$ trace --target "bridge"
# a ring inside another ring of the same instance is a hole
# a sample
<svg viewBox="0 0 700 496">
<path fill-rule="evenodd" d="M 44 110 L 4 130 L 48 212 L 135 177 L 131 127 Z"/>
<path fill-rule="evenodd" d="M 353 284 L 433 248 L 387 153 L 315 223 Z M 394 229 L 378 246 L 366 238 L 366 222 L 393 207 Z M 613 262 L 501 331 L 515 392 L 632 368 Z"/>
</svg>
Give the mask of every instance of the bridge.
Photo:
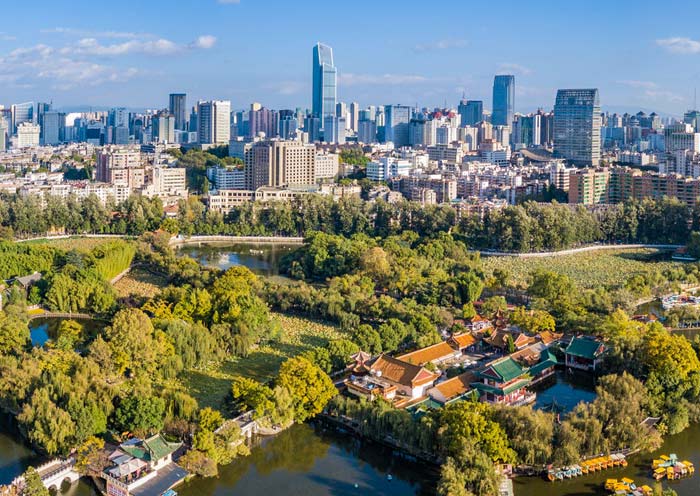
<svg viewBox="0 0 700 496">
<path fill-rule="evenodd" d="M 62 312 L 43 312 L 41 313 L 33 313 L 28 316 L 29 320 L 40 318 L 65 318 L 79 320 L 93 320 L 96 318 L 92 315 L 84 313 Z"/>
<path fill-rule="evenodd" d="M 44 486 L 49 490 L 59 493 L 62 485 L 66 482 L 73 484 L 79 480 L 81 476 L 74 468 L 75 464 L 75 459 L 69 458 L 67 459 L 55 459 L 37 467 L 36 468 Z M 12 486 L 22 490 L 24 484 L 24 476 L 19 476 L 12 482 Z"/>
</svg>

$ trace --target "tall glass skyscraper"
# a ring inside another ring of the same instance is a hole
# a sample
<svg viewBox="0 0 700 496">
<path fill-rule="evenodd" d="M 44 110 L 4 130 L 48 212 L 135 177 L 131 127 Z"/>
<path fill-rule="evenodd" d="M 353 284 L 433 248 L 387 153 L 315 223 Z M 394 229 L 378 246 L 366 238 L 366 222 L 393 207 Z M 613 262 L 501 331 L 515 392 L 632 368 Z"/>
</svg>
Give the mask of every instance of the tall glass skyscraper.
<svg viewBox="0 0 700 496">
<path fill-rule="evenodd" d="M 336 116 L 337 90 L 337 70 L 334 65 L 332 48 L 318 42 L 313 49 L 313 81 L 312 110 L 313 116 L 319 118 L 322 124 L 327 116 Z"/>
<path fill-rule="evenodd" d="M 493 107 L 491 123 L 495 126 L 499 125 L 506 126 L 512 126 L 514 115 L 515 85 L 515 79 L 513 75 L 496 75 L 494 79 L 493 90 Z"/>
<path fill-rule="evenodd" d="M 171 93 L 169 96 L 169 113 L 175 117 L 175 129 L 184 131 L 187 127 L 187 117 L 186 94 L 182 93 Z"/>
<path fill-rule="evenodd" d="M 555 155 L 569 160 L 576 165 L 582 165 L 595 166 L 599 165 L 601 150 L 601 125 L 602 121 L 598 89 L 561 89 L 557 92 L 554 110 L 554 129 L 553 134 Z"/>
</svg>

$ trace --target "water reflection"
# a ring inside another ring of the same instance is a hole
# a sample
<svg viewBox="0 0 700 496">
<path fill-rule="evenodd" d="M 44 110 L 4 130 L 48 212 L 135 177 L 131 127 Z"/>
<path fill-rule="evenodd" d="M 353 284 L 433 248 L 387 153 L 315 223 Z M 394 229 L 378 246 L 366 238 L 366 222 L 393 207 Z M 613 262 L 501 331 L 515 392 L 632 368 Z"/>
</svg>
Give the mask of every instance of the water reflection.
<svg viewBox="0 0 700 496">
<path fill-rule="evenodd" d="M 366 444 L 352 437 L 305 425 L 296 425 L 277 436 L 267 439 L 253 449 L 250 456 L 238 459 L 228 466 L 221 467 L 219 478 L 194 480 L 180 487 L 177 492 L 182 496 L 223 495 L 235 494 L 241 496 L 268 494 L 297 494 L 306 496 L 325 495 L 329 494 L 338 496 L 368 494 L 389 495 L 434 494 L 434 474 L 417 464 L 393 457 L 390 451 L 379 446 Z M 392 481 L 387 478 L 387 474 L 392 474 Z"/>
<path fill-rule="evenodd" d="M 184 246 L 177 248 L 177 254 L 188 256 L 205 265 L 214 266 L 224 270 L 237 265 L 245 266 L 258 275 L 271 276 L 278 276 L 281 257 L 297 248 L 301 245 L 271 244 L 220 244 L 208 244 Z"/>
</svg>

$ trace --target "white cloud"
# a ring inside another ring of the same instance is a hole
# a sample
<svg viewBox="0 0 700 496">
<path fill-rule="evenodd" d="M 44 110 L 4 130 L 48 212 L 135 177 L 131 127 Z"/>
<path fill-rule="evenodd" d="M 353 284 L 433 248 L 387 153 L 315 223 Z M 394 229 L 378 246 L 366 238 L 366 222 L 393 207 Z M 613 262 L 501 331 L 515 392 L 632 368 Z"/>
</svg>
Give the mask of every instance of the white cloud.
<svg viewBox="0 0 700 496">
<path fill-rule="evenodd" d="M 427 43 L 417 44 L 413 47 L 415 52 L 425 52 L 437 50 L 442 50 L 456 48 L 461 48 L 467 46 L 467 41 L 462 39 L 445 39 L 441 40 Z"/>
<path fill-rule="evenodd" d="M 297 81 L 280 81 L 275 83 L 265 84 L 264 89 L 274 92 L 280 95 L 292 95 L 300 93 L 308 88 L 307 84 L 303 82 Z"/>
<path fill-rule="evenodd" d="M 526 67 L 519 64 L 511 63 L 503 63 L 499 65 L 498 72 L 524 76 L 532 74 L 532 70 Z"/>
<path fill-rule="evenodd" d="M 133 67 L 125 68 L 119 68 L 99 63 L 77 59 L 62 54 L 54 48 L 41 44 L 30 47 L 19 48 L 0 58 L 0 74 L 3 74 L 2 82 L 18 87 L 29 87 L 39 81 L 49 81 L 53 89 L 60 90 L 65 90 L 80 86 L 95 86 L 108 82 L 124 82 L 138 75 L 141 71 Z"/>
<path fill-rule="evenodd" d="M 340 75 L 340 83 L 347 86 L 360 85 L 400 85 L 429 82 L 429 79 L 423 76 L 417 75 L 385 74 L 379 75 L 346 73 Z"/>
<path fill-rule="evenodd" d="M 213 47 L 216 44 L 217 38 L 211 35 L 201 35 L 190 45 L 192 48 L 209 49 Z"/>
<path fill-rule="evenodd" d="M 614 82 L 618 84 L 634 88 L 638 88 L 653 89 L 657 87 L 656 83 L 650 81 L 630 80 L 619 80 Z"/>
<path fill-rule="evenodd" d="M 685 37 L 671 37 L 673 38 L 660 39 L 656 40 L 656 44 L 668 50 L 669 52 L 683 54 L 695 54 L 700 53 L 700 41 Z"/>
<path fill-rule="evenodd" d="M 643 95 L 646 100 L 653 101 L 663 101 L 673 103 L 679 103 L 685 101 L 684 97 L 675 93 L 671 91 L 660 90 L 650 89 L 645 90 Z"/>
<path fill-rule="evenodd" d="M 2 32 L 0 32 L 0 41 L 13 41 L 17 39 L 15 36 Z"/>
<path fill-rule="evenodd" d="M 181 45 L 169 40 L 161 38 L 152 40 L 134 39 L 122 43 L 110 44 L 102 44 L 95 38 L 84 38 L 79 40 L 76 45 L 63 47 L 60 51 L 61 54 L 108 56 L 117 56 L 131 54 L 162 55 L 172 55 L 183 51 L 187 49 L 208 49 L 213 47 L 216 42 L 216 38 L 210 35 L 202 35 L 192 42 L 186 45 Z"/>
<path fill-rule="evenodd" d="M 154 35 L 147 33 L 126 32 L 105 30 L 101 31 L 94 31 L 65 27 L 56 27 L 54 28 L 41 29 L 40 32 L 46 34 L 59 34 L 82 37 L 93 38 L 98 38 L 129 39 L 154 37 Z"/>
</svg>

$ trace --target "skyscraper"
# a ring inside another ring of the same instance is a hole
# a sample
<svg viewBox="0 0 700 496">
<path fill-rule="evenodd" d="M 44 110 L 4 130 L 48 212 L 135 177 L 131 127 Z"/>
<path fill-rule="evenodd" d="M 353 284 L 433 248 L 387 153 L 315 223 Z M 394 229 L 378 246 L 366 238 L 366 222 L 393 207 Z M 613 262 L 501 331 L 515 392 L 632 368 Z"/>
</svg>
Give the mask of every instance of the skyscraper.
<svg viewBox="0 0 700 496">
<path fill-rule="evenodd" d="M 12 134 L 16 133 L 18 125 L 25 122 L 34 123 L 34 102 L 24 102 L 26 103 L 14 104 L 11 107 L 12 120 L 10 129 Z"/>
<path fill-rule="evenodd" d="M 411 108 L 407 106 L 397 105 L 384 105 L 385 129 L 384 142 L 392 141 L 396 147 L 409 146 L 409 124 L 411 117 Z"/>
<path fill-rule="evenodd" d="M 169 96 L 169 113 L 175 117 L 175 129 L 183 131 L 187 129 L 187 117 L 186 94 L 182 93 L 171 93 Z"/>
<path fill-rule="evenodd" d="M 166 112 L 159 112 L 152 120 L 152 141 L 160 143 L 176 143 L 175 134 L 175 122 L 176 120 L 174 116 Z"/>
<path fill-rule="evenodd" d="M 458 112 L 460 116 L 460 126 L 473 126 L 482 121 L 483 119 L 483 102 L 479 100 L 466 100 L 462 99 L 458 107 Z"/>
<path fill-rule="evenodd" d="M 202 144 L 228 144 L 230 137 L 230 101 L 215 101 L 202 101 L 198 103 L 197 118 L 198 143 Z"/>
<path fill-rule="evenodd" d="M 323 124 L 325 116 L 336 116 L 337 86 L 337 70 L 334 65 L 332 48 L 318 42 L 313 49 L 313 83 L 312 106 L 312 113 L 314 117 L 318 117 Z"/>
<path fill-rule="evenodd" d="M 601 131 L 601 115 L 598 89 L 560 89 L 557 93 L 554 109 L 554 128 L 553 135 L 555 155 L 565 158 L 577 165 L 598 166 L 600 161 Z"/>
<path fill-rule="evenodd" d="M 349 128 L 356 133 L 358 132 L 359 112 L 359 104 L 356 102 L 352 102 L 350 105 L 350 124 Z"/>
<path fill-rule="evenodd" d="M 511 126 L 514 116 L 515 80 L 513 75 L 496 75 L 494 79 L 493 90 L 493 99 L 492 124 L 495 125 Z"/>
<path fill-rule="evenodd" d="M 49 111 L 42 114 L 41 134 L 40 137 L 42 144 L 51 145 L 55 145 L 65 141 L 65 114 L 54 111 Z"/>
</svg>

